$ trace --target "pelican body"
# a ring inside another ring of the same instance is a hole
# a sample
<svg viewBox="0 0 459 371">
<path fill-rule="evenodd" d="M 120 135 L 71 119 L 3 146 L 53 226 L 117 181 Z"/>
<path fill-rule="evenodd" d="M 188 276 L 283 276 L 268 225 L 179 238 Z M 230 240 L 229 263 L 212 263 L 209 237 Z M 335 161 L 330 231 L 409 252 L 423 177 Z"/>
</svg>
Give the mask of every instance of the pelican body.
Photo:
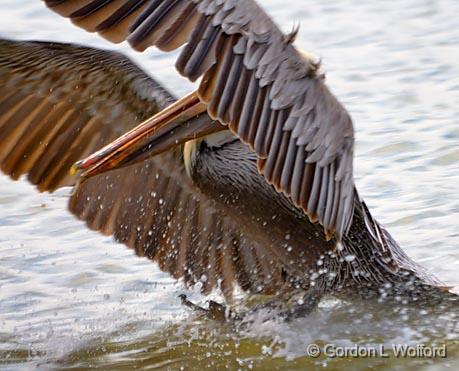
<svg viewBox="0 0 459 371">
<path fill-rule="evenodd" d="M 310 54 L 299 52 L 293 45 L 297 30 L 285 36 L 254 0 L 141 0 L 137 1 L 45 0 L 49 8 L 90 32 L 96 32 L 112 42 L 128 41 L 139 52 L 153 45 L 167 52 L 184 45 L 177 61 L 177 71 L 192 81 L 201 78 L 198 90 L 178 100 L 124 56 L 117 53 L 58 43 L 0 41 L 0 145 L 0 164 L 3 171 L 15 179 L 24 174 L 42 191 L 51 191 L 64 185 L 75 185 L 69 204 L 70 210 L 91 228 L 109 235 L 158 263 L 160 268 L 189 285 L 200 283 L 204 294 L 219 288 L 230 299 L 236 285 L 251 293 L 274 294 L 281 302 L 285 296 L 298 292 L 320 298 L 324 294 L 351 296 L 431 299 L 448 290 L 404 253 L 386 230 L 376 222 L 356 190 L 353 179 L 353 125 L 349 114 L 329 90 L 319 64 Z"/>
<path fill-rule="evenodd" d="M 423 295 L 439 285 L 438 281 L 421 267 L 409 258 L 387 232 L 373 220 L 365 205 L 356 194 L 353 221 L 349 233 L 342 244 L 337 244 L 336 240 L 326 240 L 320 225 L 311 222 L 303 212 L 291 204 L 287 197 L 268 184 L 257 168 L 257 158 L 250 149 L 231 133 L 227 131 L 185 143 L 184 158 L 192 157 L 184 162 L 189 164 L 188 173 L 195 185 L 203 192 L 223 205 L 239 223 L 242 234 L 266 248 L 266 254 L 261 257 L 268 266 L 271 262 L 281 263 L 280 288 L 290 287 L 318 291 L 323 294 L 330 293 L 348 298 L 353 296 L 378 297 L 383 293 L 392 297 L 399 295 L 419 299 L 419 295 Z M 378 243 L 370 229 L 379 231 L 387 243 L 383 245 Z M 254 270 L 258 265 L 253 261 Z"/>
</svg>

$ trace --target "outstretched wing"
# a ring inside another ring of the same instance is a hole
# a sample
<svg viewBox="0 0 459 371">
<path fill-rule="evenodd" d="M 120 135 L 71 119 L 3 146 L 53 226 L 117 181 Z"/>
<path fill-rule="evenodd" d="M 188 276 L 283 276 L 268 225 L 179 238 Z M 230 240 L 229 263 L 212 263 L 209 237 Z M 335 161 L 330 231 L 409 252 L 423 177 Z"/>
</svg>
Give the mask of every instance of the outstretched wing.
<svg viewBox="0 0 459 371">
<path fill-rule="evenodd" d="M 0 40 L 0 164 L 2 171 L 17 180 L 22 174 L 28 174 L 28 179 L 41 191 L 48 190 L 52 191 L 61 186 L 74 184 L 76 178 L 69 175 L 69 169 L 74 162 L 94 151 L 174 101 L 173 97 L 127 58 L 118 53 L 65 44 L 40 42 L 19 42 Z"/>
<path fill-rule="evenodd" d="M 0 165 L 3 171 L 15 179 L 24 174 L 42 191 L 51 191 L 61 186 L 74 184 L 76 179 L 69 175 L 69 169 L 74 162 L 106 144 L 174 101 L 172 96 L 128 59 L 117 53 L 66 44 L 0 40 Z M 166 153 L 138 164 L 94 177 L 76 187 L 70 201 L 69 208 L 79 218 L 85 221 L 90 228 L 113 236 L 135 250 L 138 255 L 146 256 L 158 262 L 160 267 L 177 278 L 183 277 L 187 284 L 202 282 L 204 291 L 208 292 L 219 284 L 226 296 L 230 296 L 235 282 L 246 290 L 260 290 L 269 293 L 282 283 L 282 268 L 264 258 L 265 250 L 244 236 L 228 214 L 221 206 L 201 193 L 189 180 L 184 169 L 180 151 Z"/>
<path fill-rule="evenodd" d="M 126 39 L 137 50 L 142 51 L 153 44 L 166 52 L 186 44 L 178 58 L 176 66 L 179 72 L 193 81 L 202 76 L 199 92 L 201 100 L 207 103 L 210 116 L 224 123 L 259 155 L 259 169 L 270 183 L 290 197 L 293 203 L 304 210 L 312 221 L 318 221 L 323 225 L 328 238 L 335 234 L 339 240 L 348 230 L 352 220 L 354 189 L 352 170 L 353 148 L 353 128 L 350 116 L 325 85 L 316 63 L 298 52 L 291 43 L 295 35 L 284 35 L 254 0 L 131 0 L 127 1 L 109 0 L 44 0 L 50 8 L 86 30 L 99 33 L 104 37 L 117 43 Z"/>
</svg>

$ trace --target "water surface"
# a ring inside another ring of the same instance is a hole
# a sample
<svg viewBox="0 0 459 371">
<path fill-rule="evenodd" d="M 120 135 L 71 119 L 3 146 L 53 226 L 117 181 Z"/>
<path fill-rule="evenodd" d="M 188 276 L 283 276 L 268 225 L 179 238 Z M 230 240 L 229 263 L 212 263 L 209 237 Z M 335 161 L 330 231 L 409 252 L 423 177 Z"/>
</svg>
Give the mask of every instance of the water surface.
<svg viewBox="0 0 459 371">
<path fill-rule="evenodd" d="M 369 366 L 375 369 L 459 369 L 457 312 L 440 308 L 424 310 L 365 303 L 342 303 L 326 299 L 314 315 L 290 324 L 260 323 L 238 332 L 233 328 L 198 319 L 180 306 L 177 294 L 186 293 L 199 302 L 206 301 L 196 292 L 191 292 L 170 278 L 149 261 L 135 257 L 132 251 L 86 228 L 65 211 L 69 188 L 53 194 L 39 194 L 23 180 L 15 183 L 0 175 L 0 368 L 87 368 L 124 369 L 128 367 L 201 369 L 205 367 L 303 369 L 308 366 L 327 369 L 363 369 Z M 353 115 L 356 131 L 355 172 L 357 185 L 375 217 L 385 225 L 409 255 L 448 284 L 459 284 L 459 187 L 459 4 L 456 0 L 342 1 L 307 0 L 297 1 L 265 0 L 263 4 L 286 32 L 298 23 L 301 29 L 296 45 L 320 56 L 331 88 Z M 126 45 L 114 46 L 93 35 L 85 33 L 49 11 L 37 0 L 1 0 L 0 5 L 0 36 L 21 39 L 54 40 L 122 50 L 178 96 L 194 88 L 178 76 L 173 67 L 174 54 L 163 54 L 153 50 L 143 54 L 134 53 Z M 356 343 L 368 346 L 379 344 L 447 344 L 449 357 L 432 359 L 334 358 L 309 358 L 305 349 L 312 342 L 345 345 Z"/>
</svg>

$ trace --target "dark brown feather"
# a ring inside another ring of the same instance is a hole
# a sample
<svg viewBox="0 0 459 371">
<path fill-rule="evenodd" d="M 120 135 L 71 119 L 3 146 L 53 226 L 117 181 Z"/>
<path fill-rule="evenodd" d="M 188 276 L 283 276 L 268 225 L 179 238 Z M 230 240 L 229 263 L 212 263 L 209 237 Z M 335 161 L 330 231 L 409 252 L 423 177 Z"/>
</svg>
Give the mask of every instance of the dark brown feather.
<svg viewBox="0 0 459 371">
<path fill-rule="evenodd" d="M 283 34 L 264 11 L 252 0 L 207 0 L 203 1 L 181 0 L 157 0 L 149 2 L 128 28 L 127 40 L 139 51 L 153 45 L 170 51 L 188 41 L 177 61 L 177 70 L 193 81 L 204 75 L 203 85 L 211 81 L 214 85 L 205 87 L 206 94 L 205 101 L 210 103 L 209 114 L 226 124 L 262 158 L 269 157 L 265 167 L 267 180 L 287 195 L 292 195 L 291 185 L 293 149 L 289 144 L 289 157 L 283 151 L 288 147 L 284 141 L 281 153 L 276 145 L 272 145 L 271 140 L 280 138 L 274 126 L 281 126 L 283 130 L 293 131 L 293 137 L 298 138 L 296 151 L 308 150 L 308 162 L 317 163 L 322 170 L 316 169 L 316 175 L 330 172 L 329 164 L 336 159 L 352 156 L 353 136 L 352 122 L 345 110 L 325 86 L 316 62 L 299 54 L 292 45 L 290 36 Z M 319 194 L 306 194 L 303 198 L 312 199 L 311 203 L 299 204 L 297 192 L 292 199 L 293 203 L 318 220 L 323 226 L 327 235 L 335 233 L 339 239 L 348 231 L 353 213 L 353 202 L 345 202 L 353 197 L 352 161 L 348 160 L 341 163 L 341 171 L 346 176 L 336 177 L 340 168 L 334 168 L 335 173 L 328 176 L 336 182 L 341 181 L 341 192 L 336 204 L 337 223 L 330 225 L 330 218 L 325 218 L 325 210 L 335 205 L 334 198 L 327 198 L 327 190 L 322 190 L 320 184 L 328 187 L 329 182 L 320 180 L 317 186 L 309 189 Z M 101 1 L 72 1 L 73 14 L 63 10 L 67 1 L 57 3 L 47 0 L 50 9 L 83 23 L 84 14 L 93 19 L 93 8 L 111 14 L 118 3 Z M 223 53 L 217 46 L 220 41 L 233 35 L 233 51 L 237 56 L 232 69 L 228 72 L 228 68 L 215 68 L 215 63 L 223 63 L 228 56 L 227 48 Z M 254 110 L 254 105 L 262 100 L 259 96 L 265 87 L 269 88 L 267 106 L 262 110 Z M 106 20 L 103 28 L 106 33 L 112 24 Z M 215 75 L 211 78 L 206 75 L 210 70 Z M 222 78 L 226 78 L 223 89 Z M 280 118 L 275 112 L 282 112 Z M 271 147 L 275 153 L 268 153 Z M 316 209 L 319 204 L 319 214 Z"/>
<path fill-rule="evenodd" d="M 127 59 L 116 53 L 63 44 L 35 42 L 17 42 L 0 40 L 0 122 L 2 146 L 0 161 L 3 171 L 16 179 L 23 174 L 28 174 L 29 178 L 42 191 L 51 191 L 61 186 L 74 184 L 76 179 L 67 173 L 73 162 L 94 151 L 136 125 L 143 119 L 161 110 L 174 100 L 170 94 Z M 167 153 L 132 166 L 97 176 L 77 185 L 69 202 L 69 208 L 77 217 L 85 221 L 90 228 L 114 236 L 116 240 L 130 246 L 139 256 L 146 256 L 158 262 L 160 268 L 191 285 L 205 277 L 202 288 L 207 293 L 219 285 L 225 295 L 229 298 L 237 281 L 244 284 L 244 288 L 252 288 L 264 278 L 251 277 L 244 259 L 245 250 L 250 251 L 251 262 L 261 261 L 264 248 L 251 241 L 239 237 L 239 228 L 223 208 L 203 194 L 187 177 L 179 151 Z M 231 260 L 233 256 L 241 257 L 237 262 Z"/>
</svg>

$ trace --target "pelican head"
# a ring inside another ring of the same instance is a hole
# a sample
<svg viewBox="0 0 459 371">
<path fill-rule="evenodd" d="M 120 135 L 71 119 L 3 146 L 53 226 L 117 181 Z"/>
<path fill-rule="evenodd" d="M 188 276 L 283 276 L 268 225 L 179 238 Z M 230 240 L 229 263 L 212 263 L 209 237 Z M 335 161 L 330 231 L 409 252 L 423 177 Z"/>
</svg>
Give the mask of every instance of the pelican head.
<svg viewBox="0 0 459 371">
<path fill-rule="evenodd" d="M 209 150 L 217 150 L 230 143 L 234 141 L 237 138 L 228 130 L 222 130 L 222 131 L 204 136 L 205 137 L 198 138 L 185 142 L 183 149 L 183 159 L 186 171 L 188 175 L 192 180 L 193 177 L 193 172 L 195 168 L 197 157 L 202 151 Z"/>
<path fill-rule="evenodd" d="M 81 177 L 86 178 L 111 170 L 134 164 L 183 144 L 184 148 L 183 156 L 188 175 L 192 174 L 191 170 L 199 147 L 203 142 L 211 146 L 221 145 L 232 136 L 227 127 L 211 119 L 205 112 L 205 106 L 201 104 L 197 95 L 193 93 L 183 98 L 139 125 L 116 140 L 73 166 L 72 171 L 81 171 Z"/>
</svg>

